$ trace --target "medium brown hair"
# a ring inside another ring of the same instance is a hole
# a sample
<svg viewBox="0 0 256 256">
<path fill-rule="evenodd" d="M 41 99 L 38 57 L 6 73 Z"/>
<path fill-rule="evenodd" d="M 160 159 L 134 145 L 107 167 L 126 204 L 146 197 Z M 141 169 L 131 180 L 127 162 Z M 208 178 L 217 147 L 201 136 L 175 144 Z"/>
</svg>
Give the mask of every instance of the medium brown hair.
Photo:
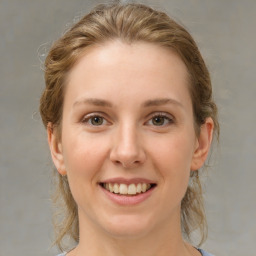
<svg viewBox="0 0 256 256">
<path fill-rule="evenodd" d="M 199 136 L 200 127 L 205 121 L 208 116 L 213 119 L 215 131 L 218 138 L 219 128 L 217 117 L 217 108 L 212 97 L 212 87 L 209 72 L 194 40 L 184 27 L 180 25 L 163 12 L 155 10 L 147 6 L 140 4 L 118 4 L 102 4 L 95 7 L 90 13 L 85 16 L 60 38 L 52 47 L 45 61 L 45 79 L 46 87 L 41 97 L 40 106 L 41 117 L 45 127 L 50 123 L 59 128 L 59 133 L 61 133 L 61 126 L 65 85 L 67 75 L 74 65 L 81 57 L 83 52 L 87 47 L 117 39 L 129 44 L 136 42 L 146 42 L 156 44 L 176 52 L 186 65 L 190 77 L 189 89 L 192 101 L 195 125 L 195 131 Z M 207 231 L 207 227 L 203 204 L 202 191 L 199 176 L 199 171 L 192 171 L 190 181 L 186 193 L 181 203 L 181 221 L 183 234 L 185 239 L 189 239 L 192 231 L 199 230 L 201 235 L 201 243 L 206 237 Z M 67 178 L 62 176 L 56 172 L 58 179 L 58 184 L 55 198 L 55 202 L 63 202 L 62 206 L 66 210 L 60 222 L 56 227 L 56 238 L 55 242 L 61 249 L 63 239 L 66 235 L 71 236 L 77 243 L 79 239 L 78 218 L 77 207 L 70 190 Z"/>
</svg>

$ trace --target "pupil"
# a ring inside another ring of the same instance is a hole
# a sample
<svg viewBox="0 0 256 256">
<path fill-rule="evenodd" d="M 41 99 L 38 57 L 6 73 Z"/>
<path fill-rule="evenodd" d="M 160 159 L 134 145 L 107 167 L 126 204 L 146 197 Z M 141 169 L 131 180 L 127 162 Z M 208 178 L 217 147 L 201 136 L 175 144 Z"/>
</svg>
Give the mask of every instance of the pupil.
<svg viewBox="0 0 256 256">
<path fill-rule="evenodd" d="M 164 118 L 162 117 L 156 117 L 153 119 L 153 123 L 156 125 L 162 125 L 164 122 Z"/>
<path fill-rule="evenodd" d="M 102 118 L 100 117 L 93 117 L 92 122 L 93 125 L 101 125 L 103 122 Z"/>
</svg>

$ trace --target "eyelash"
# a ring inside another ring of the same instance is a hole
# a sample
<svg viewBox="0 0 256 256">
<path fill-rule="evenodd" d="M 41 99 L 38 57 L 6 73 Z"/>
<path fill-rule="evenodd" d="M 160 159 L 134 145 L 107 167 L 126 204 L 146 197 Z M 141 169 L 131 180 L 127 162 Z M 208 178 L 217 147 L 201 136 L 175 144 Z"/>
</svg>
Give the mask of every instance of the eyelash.
<svg viewBox="0 0 256 256">
<path fill-rule="evenodd" d="M 173 123 L 174 123 L 174 118 L 172 117 L 170 117 L 170 115 L 166 113 L 162 112 L 158 113 L 154 113 L 149 120 L 150 121 L 145 122 L 147 123 L 152 122 L 154 118 L 164 118 L 164 124 L 162 125 L 157 125 L 151 124 L 152 126 L 159 127 L 165 127 Z"/>
<path fill-rule="evenodd" d="M 98 113 L 100 114 L 95 113 L 84 117 L 83 118 L 81 122 L 88 125 L 96 127 L 99 126 L 105 125 L 108 121 L 107 122 L 106 118 L 104 118 L 102 114 Z M 103 122 L 102 124 L 98 125 L 96 125 L 92 124 L 93 118 L 101 118 Z"/>
<path fill-rule="evenodd" d="M 169 115 L 170 114 L 159 112 L 161 113 L 154 113 L 150 118 L 145 124 L 148 124 L 157 127 L 164 127 L 169 125 L 173 123 L 174 123 L 174 118 Z M 93 113 L 95 114 L 91 114 L 88 116 L 83 117 L 83 118 L 81 121 L 81 122 L 90 126 L 96 127 L 99 126 L 106 125 L 108 122 L 105 117 L 101 114 Z M 164 118 L 164 124 L 157 125 L 153 124 L 153 119 L 155 118 Z M 98 118 L 102 119 L 102 123 L 98 125 L 95 125 L 91 122 L 93 122 L 93 118 Z"/>
</svg>

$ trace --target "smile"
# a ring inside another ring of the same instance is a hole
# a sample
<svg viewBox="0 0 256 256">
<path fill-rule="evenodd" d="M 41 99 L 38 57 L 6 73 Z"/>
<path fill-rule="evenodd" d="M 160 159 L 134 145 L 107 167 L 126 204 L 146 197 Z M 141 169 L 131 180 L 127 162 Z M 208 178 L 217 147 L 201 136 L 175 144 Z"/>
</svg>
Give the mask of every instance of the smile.
<svg viewBox="0 0 256 256">
<path fill-rule="evenodd" d="M 139 194 L 144 193 L 156 185 L 154 184 L 143 183 L 133 184 L 122 184 L 114 183 L 100 183 L 101 186 L 112 193 L 117 194 L 124 195 L 128 195 L 133 196 Z"/>
<path fill-rule="evenodd" d="M 148 199 L 154 192 L 157 185 L 153 180 L 142 178 L 136 178 L 128 179 L 121 177 L 115 177 L 117 178 L 112 178 L 99 182 L 98 184 L 101 190 L 106 197 L 112 202 L 121 206 L 133 206 L 142 203 Z"/>
</svg>

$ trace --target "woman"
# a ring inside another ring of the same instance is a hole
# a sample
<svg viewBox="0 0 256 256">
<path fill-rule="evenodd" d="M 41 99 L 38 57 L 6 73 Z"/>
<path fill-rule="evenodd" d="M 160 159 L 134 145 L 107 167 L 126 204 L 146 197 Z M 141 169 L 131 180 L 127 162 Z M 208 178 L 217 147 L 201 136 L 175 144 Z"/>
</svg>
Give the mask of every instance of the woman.
<svg viewBox="0 0 256 256">
<path fill-rule="evenodd" d="M 46 87 L 41 98 L 40 110 L 43 122 L 47 130 L 49 144 L 53 161 L 58 172 L 59 182 L 57 201 L 63 200 L 66 211 L 57 230 L 56 243 L 61 249 L 64 236 L 72 237 L 76 243 L 75 248 L 68 248 L 69 252 L 61 254 L 69 256 L 128 255 L 162 256 L 211 255 L 188 243 L 192 231 L 199 230 L 204 241 L 206 234 L 206 224 L 203 207 L 202 194 L 198 171 L 206 160 L 214 132 L 218 136 L 217 108 L 213 100 L 209 73 L 194 41 L 188 32 L 165 14 L 140 4 L 113 4 L 98 6 L 82 19 L 54 44 L 45 62 L 45 75 Z"/>
</svg>

